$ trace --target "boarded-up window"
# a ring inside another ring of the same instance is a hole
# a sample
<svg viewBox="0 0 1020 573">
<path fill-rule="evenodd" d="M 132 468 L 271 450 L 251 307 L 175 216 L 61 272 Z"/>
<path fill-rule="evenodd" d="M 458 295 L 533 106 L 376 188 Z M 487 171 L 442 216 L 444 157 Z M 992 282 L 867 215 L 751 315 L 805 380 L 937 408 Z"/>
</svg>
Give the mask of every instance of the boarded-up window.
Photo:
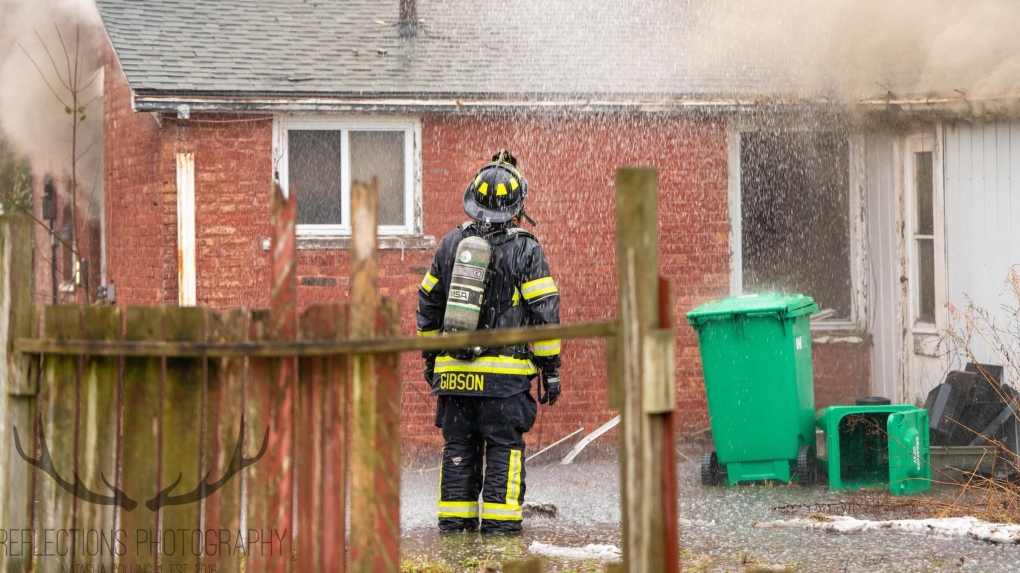
<svg viewBox="0 0 1020 573">
<path fill-rule="evenodd" d="M 850 258 L 849 147 L 845 134 L 826 132 L 743 132 L 740 140 L 742 255 L 743 292 L 775 291 L 785 293 L 802 293 L 813 297 L 830 320 L 850 321 L 852 312 L 852 285 Z"/>
</svg>

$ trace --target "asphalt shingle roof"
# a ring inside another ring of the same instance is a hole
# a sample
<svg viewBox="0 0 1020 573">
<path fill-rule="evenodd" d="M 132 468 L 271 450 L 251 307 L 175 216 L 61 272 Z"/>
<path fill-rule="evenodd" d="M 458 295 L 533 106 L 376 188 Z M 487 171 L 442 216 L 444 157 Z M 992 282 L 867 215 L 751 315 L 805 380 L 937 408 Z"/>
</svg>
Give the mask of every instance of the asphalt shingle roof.
<svg viewBox="0 0 1020 573">
<path fill-rule="evenodd" d="M 413 96 L 548 97 L 598 95 L 612 99 L 671 96 L 693 97 L 749 92 L 757 88 L 754 70 L 712 72 L 699 68 L 686 57 L 682 40 L 687 34 L 689 0 L 645 0 L 638 2 L 535 0 L 417 0 L 420 25 L 414 38 L 401 38 L 396 0 L 98 0 L 99 10 L 131 87 L 139 94 L 236 94 L 287 98 L 304 94 L 373 97 Z"/>
</svg>

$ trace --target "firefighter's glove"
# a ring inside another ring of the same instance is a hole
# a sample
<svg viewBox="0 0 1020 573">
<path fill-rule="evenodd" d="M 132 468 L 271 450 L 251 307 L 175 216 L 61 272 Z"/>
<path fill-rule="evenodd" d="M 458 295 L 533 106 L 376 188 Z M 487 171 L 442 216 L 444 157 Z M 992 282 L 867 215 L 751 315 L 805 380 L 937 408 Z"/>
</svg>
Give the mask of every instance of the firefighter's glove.
<svg viewBox="0 0 1020 573">
<path fill-rule="evenodd" d="M 555 404 L 561 392 L 561 383 L 559 374 L 556 370 L 548 373 L 543 373 L 542 382 L 545 394 L 538 400 L 543 404 L 547 403 L 551 406 Z"/>
<path fill-rule="evenodd" d="M 435 361 L 435 357 L 425 360 L 424 373 L 423 371 L 424 378 L 427 383 L 430 387 L 433 385 L 434 375 Z"/>
</svg>

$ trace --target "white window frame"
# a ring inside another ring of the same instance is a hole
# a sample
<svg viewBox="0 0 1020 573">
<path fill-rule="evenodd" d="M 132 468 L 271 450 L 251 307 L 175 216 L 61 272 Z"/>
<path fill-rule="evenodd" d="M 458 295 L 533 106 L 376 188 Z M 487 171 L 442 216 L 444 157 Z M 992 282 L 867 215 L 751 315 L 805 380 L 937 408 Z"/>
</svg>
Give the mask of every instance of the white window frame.
<svg viewBox="0 0 1020 573">
<path fill-rule="evenodd" d="M 931 356 L 935 355 L 936 333 L 948 326 L 948 312 L 941 303 L 947 299 L 946 284 L 944 186 L 942 147 L 942 129 L 940 124 L 932 131 L 911 134 L 905 138 L 903 158 L 903 179 L 906 255 L 905 270 L 909 285 L 907 306 L 909 314 L 909 326 L 915 338 L 915 351 Z M 917 205 L 914 156 L 918 152 L 932 152 L 933 204 L 933 226 L 935 317 L 934 323 L 919 320 L 919 299 L 920 279 L 918 271 L 918 251 L 916 243 Z"/>
<path fill-rule="evenodd" d="M 863 279 L 866 275 L 867 239 L 862 209 L 865 204 L 866 185 L 864 170 L 866 164 L 864 135 L 859 134 L 848 134 L 849 186 L 848 190 L 849 256 L 848 266 L 851 283 L 850 317 L 846 320 L 819 320 L 811 322 L 811 331 L 832 336 L 817 341 L 824 342 L 859 342 L 866 327 L 866 285 Z M 732 122 L 727 129 L 729 162 L 728 180 L 730 227 L 730 296 L 743 295 L 741 184 L 741 135 L 746 132 L 762 131 L 762 127 L 752 123 Z M 811 129 L 794 124 L 782 129 L 789 132 L 813 132 L 824 130 Z"/>
<path fill-rule="evenodd" d="M 341 132 L 342 155 L 341 160 L 341 224 L 297 224 L 296 229 L 300 247 L 301 238 L 349 238 L 351 234 L 350 193 L 351 189 L 349 131 L 403 131 L 405 135 L 405 176 L 404 225 L 379 225 L 378 232 L 379 237 L 417 237 L 423 234 L 422 209 L 421 145 L 421 123 L 417 118 L 403 117 L 384 117 L 362 118 L 318 116 L 288 115 L 275 118 L 273 126 L 273 142 L 274 172 L 278 175 L 285 194 L 289 193 L 288 153 L 286 132 L 292 130 L 335 130 Z"/>
</svg>

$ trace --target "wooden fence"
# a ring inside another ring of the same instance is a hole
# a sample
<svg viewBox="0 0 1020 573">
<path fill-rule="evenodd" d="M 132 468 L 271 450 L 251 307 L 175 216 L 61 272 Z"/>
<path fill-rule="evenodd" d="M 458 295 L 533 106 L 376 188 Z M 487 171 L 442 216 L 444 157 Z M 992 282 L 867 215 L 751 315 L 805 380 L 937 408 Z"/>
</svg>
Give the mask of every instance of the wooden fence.
<svg viewBox="0 0 1020 573">
<path fill-rule="evenodd" d="M 49 307 L 43 313 L 41 334 L 29 311 L 9 320 L 11 378 L 8 385 L 14 444 L 4 443 L 2 484 L 7 486 L 0 531 L 5 571 L 57 571 L 72 564 L 117 565 L 121 571 L 397 571 L 399 556 L 400 396 L 400 352 L 520 344 L 537 340 L 605 337 L 608 343 L 611 405 L 621 410 L 621 481 L 625 571 L 677 571 L 678 561 L 672 419 L 675 400 L 670 285 L 657 279 L 656 178 L 653 170 L 621 170 L 618 175 L 617 214 L 620 319 L 606 322 L 456 334 L 437 338 L 400 337 L 398 304 L 378 296 L 374 185 L 356 185 L 352 191 L 353 231 L 351 304 L 316 305 L 297 316 L 294 259 L 296 198 L 285 199 L 277 185 L 272 194 L 271 309 L 217 312 L 201 308 Z M 351 524 L 344 523 L 349 500 Z"/>
</svg>

